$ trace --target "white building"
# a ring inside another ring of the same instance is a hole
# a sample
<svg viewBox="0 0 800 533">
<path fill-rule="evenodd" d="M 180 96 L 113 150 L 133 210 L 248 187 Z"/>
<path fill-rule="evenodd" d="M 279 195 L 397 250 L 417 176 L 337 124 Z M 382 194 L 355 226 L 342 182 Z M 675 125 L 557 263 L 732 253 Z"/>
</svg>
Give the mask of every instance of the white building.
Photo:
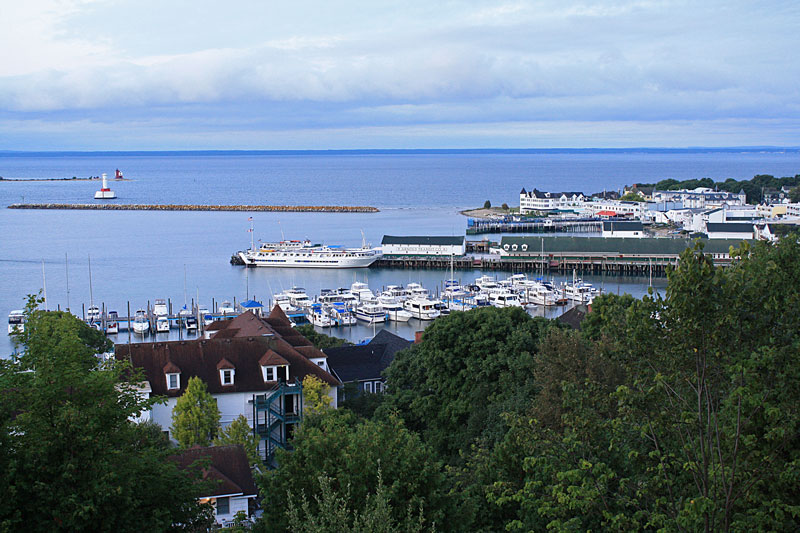
<svg viewBox="0 0 800 533">
<path fill-rule="evenodd" d="M 392 236 L 384 235 L 382 242 L 383 256 L 463 256 L 466 252 L 466 245 L 464 236 Z"/>
<path fill-rule="evenodd" d="M 553 193 L 541 191 L 534 189 L 528 192 L 524 187 L 520 193 L 520 213 L 524 214 L 532 212 L 542 212 L 566 209 L 580 208 L 586 200 L 585 195 L 581 192 L 565 192 Z"/>
<path fill-rule="evenodd" d="M 134 367 L 142 369 L 152 396 L 166 397 L 166 403 L 153 405 L 150 416 L 171 438 L 172 413 L 178 398 L 184 393 L 190 377 L 199 377 L 205 383 L 210 394 L 216 399 L 223 428 L 242 414 L 261 437 L 259 451 L 268 463 L 276 446 L 285 442 L 301 419 L 303 410 L 302 379 L 311 374 L 330 387 L 331 406 L 337 407 L 337 389 L 342 383 L 327 371 L 327 356 L 294 330 L 283 312 L 276 306 L 267 318 L 261 318 L 249 311 L 222 323 L 210 339 L 115 345 L 115 358 L 130 360 Z M 274 423 L 269 414 L 277 410 L 282 413 L 281 423 Z"/>
<path fill-rule="evenodd" d="M 643 226 L 641 221 L 619 221 L 609 220 L 607 221 L 603 221 L 602 236 L 603 238 L 612 237 L 635 238 L 641 238 L 645 237 Z"/>
<path fill-rule="evenodd" d="M 707 234 L 709 239 L 734 239 L 751 240 L 755 238 L 755 227 L 753 223 L 731 222 L 719 223 L 709 222 L 707 225 Z"/>
<path fill-rule="evenodd" d="M 640 220 L 647 217 L 644 215 L 649 214 L 647 202 L 640 202 L 613 200 L 602 200 L 598 199 L 584 203 L 582 207 L 583 212 L 590 216 L 625 216 L 635 218 Z"/>
<path fill-rule="evenodd" d="M 718 207 L 724 205 L 742 205 L 746 204 L 746 193 L 742 190 L 738 193 L 733 193 L 722 191 L 715 191 L 711 189 L 701 187 L 691 190 L 663 191 L 657 190 L 653 191 L 653 201 L 657 203 L 664 202 L 681 202 L 684 208 L 699 208 Z"/>
</svg>

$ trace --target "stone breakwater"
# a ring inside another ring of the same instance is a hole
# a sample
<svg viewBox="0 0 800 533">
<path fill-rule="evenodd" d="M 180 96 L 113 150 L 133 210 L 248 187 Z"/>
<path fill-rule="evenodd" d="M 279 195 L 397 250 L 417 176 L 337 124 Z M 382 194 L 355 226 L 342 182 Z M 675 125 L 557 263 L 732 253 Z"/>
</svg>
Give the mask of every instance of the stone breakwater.
<svg viewBox="0 0 800 533">
<path fill-rule="evenodd" d="M 232 211 L 255 212 L 318 212 L 341 213 L 371 213 L 380 212 L 377 208 L 369 206 L 281 206 L 259 205 L 202 205 L 180 204 L 70 204 L 48 203 L 16 203 L 8 206 L 9 209 L 39 209 L 62 210 L 123 210 L 128 211 L 132 210 L 147 211 Z"/>
</svg>

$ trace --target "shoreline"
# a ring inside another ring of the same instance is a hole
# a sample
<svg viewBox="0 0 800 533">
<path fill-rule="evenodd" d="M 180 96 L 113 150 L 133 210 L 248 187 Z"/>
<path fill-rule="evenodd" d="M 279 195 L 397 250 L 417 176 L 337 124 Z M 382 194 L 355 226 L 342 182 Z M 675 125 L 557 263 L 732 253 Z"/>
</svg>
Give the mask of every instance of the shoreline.
<svg viewBox="0 0 800 533">
<path fill-rule="evenodd" d="M 380 210 L 371 206 L 305 206 L 243 205 L 209 205 L 187 204 L 70 204 L 48 203 L 17 203 L 9 205 L 7 209 L 34 209 L 57 210 L 109 210 L 132 211 L 227 211 L 250 212 L 319 212 L 342 213 L 376 213 Z"/>
<path fill-rule="evenodd" d="M 60 178 L 8 178 L 0 177 L 0 183 L 5 182 L 47 182 L 66 181 L 70 182 L 77 181 L 102 181 L 102 178 L 98 177 L 82 177 Z M 115 182 L 132 181 L 132 179 L 126 178 L 114 178 L 108 181 L 111 183 Z"/>
</svg>

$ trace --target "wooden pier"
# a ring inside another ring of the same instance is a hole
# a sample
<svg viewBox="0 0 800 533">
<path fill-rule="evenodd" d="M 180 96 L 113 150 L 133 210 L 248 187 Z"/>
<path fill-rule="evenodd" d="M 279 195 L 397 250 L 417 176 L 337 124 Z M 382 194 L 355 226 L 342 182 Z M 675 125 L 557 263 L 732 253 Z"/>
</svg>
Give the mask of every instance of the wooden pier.
<svg viewBox="0 0 800 533">
<path fill-rule="evenodd" d="M 470 219 L 470 224 L 466 230 L 466 235 L 473 235 L 495 233 L 602 233 L 602 221 L 598 219 L 558 220 L 512 221 L 497 221 L 481 219 Z"/>
<path fill-rule="evenodd" d="M 128 211 L 190 211 L 255 212 L 312 212 L 335 213 L 375 213 L 380 211 L 376 208 L 371 206 L 336 206 L 268 205 L 208 205 L 186 204 L 126 204 L 108 203 L 86 204 L 36 203 L 16 203 L 8 206 L 9 209 L 74 210 L 105 210 Z"/>
</svg>

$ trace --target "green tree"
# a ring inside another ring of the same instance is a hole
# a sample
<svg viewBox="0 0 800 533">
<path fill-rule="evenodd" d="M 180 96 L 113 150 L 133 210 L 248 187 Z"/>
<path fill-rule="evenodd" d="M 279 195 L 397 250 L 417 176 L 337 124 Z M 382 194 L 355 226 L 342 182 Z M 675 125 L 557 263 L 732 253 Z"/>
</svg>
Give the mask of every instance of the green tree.
<svg viewBox="0 0 800 533">
<path fill-rule="evenodd" d="M 224 445 L 242 445 L 252 466 L 261 466 L 261 461 L 258 452 L 258 447 L 259 439 L 254 433 L 244 415 L 239 415 L 226 427 L 221 429 L 217 438 L 215 439 L 214 444 L 219 446 Z"/>
<path fill-rule="evenodd" d="M 793 187 L 789 192 L 789 198 L 792 203 L 800 203 L 800 185 Z"/>
<path fill-rule="evenodd" d="M 118 531 L 160 531 L 198 524 L 206 516 L 196 500 L 199 492 L 196 482 L 167 458 L 170 450 L 160 432 L 154 431 L 151 424 L 136 424 L 131 422 L 154 403 L 139 395 L 136 384 L 143 378 L 125 362 L 101 361 L 95 353 L 108 347 L 85 323 L 66 313 L 37 310 L 39 300 L 31 298 L 26 309 L 26 329 L 16 338 L 22 350 L 19 358 L 0 364 L 0 461 L 3 496 L 0 500 L 0 531 L 57 531 L 113 530 Z"/>
<path fill-rule="evenodd" d="M 302 381 L 304 405 L 304 414 L 319 414 L 331 408 L 332 398 L 330 395 L 331 389 L 321 380 L 315 376 L 309 374 Z"/>
<path fill-rule="evenodd" d="M 204 446 L 209 446 L 218 435 L 220 423 L 220 415 L 216 401 L 207 390 L 206 384 L 198 377 L 191 377 L 188 382 L 186 390 L 183 395 L 179 397 L 173 410 L 171 433 L 181 447 L 188 448 L 195 445 Z"/>
<path fill-rule="evenodd" d="M 503 203 L 501 207 L 504 210 L 509 210 L 509 207 L 507 203 Z"/>
<path fill-rule="evenodd" d="M 421 509 L 426 524 L 447 525 L 453 506 L 442 465 L 418 436 L 405 428 L 400 420 L 394 417 L 379 421 L 362 420 L 347 410 L 339 409 L 305 417 L 292 442 L 293 451 L 277 450 L 278 468 L 264 473 L 259 479 L 262 495 L 273 509 L 289 509 L 289 502 L 305 494 L 309 508 L 302 510 L 304 516 L 317 516 L 323 491 L 319 481 L 320 475 L 330 478 L 332 492 L 340 497 L 346 494 L 350 509 L 355 513 L 363 513 L 369 509 L 369 498 L 376 493 L 381 482 L 385 487 L 385 498 L 391 508 L 392 519 L 397 523 L 405 522 L 409 505 L 412 510 Z M 258 525 L 266 531 L 286 531 L 290 516 L 274 513 Z"/>
<path fill-rule="evenodd" d="M 450 460 L 458 460 L 459 450 L 467 450 L 476 438 L 483 437 L 493 442 L 499 440 L 506 430 L 506 424 L 501 415 L 526 405 L 536 388 L 533 378 L 534 356 L 540 338 L 547 329 L 560 326 L 542 318 L 532 318 L 521 308 L 485 308 L 466 312 L 457 312 L 438 319 L 426 329 L 422 342 L 398 353 L 386 372 L 388 393 L 378 413 L 397 412 L 411 429 L 418 432 L 440 454 Z"/>
<path fill-rule="evenodd" d="M 619 199 L 622 201 L 645 202 L 645 200 L 642 196 L 641 194 L 633 192 L 628 192 Z"/>
<path fill-rule="evenodd" d="M 483 206 L 484 209 L 490 209 L 492 206 L 490 200 L 486 200 Z"/>
</svg>

